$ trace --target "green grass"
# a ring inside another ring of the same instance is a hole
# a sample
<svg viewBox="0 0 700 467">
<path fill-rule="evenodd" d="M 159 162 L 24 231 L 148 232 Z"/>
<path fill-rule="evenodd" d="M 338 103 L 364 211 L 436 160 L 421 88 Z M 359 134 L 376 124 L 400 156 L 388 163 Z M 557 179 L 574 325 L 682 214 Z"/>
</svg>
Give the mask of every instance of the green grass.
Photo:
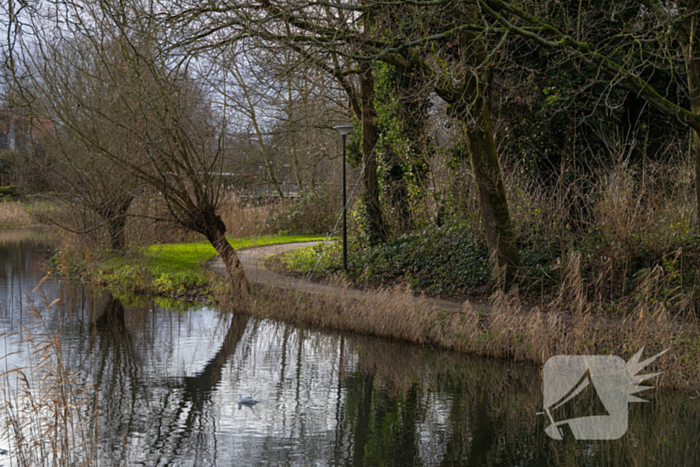
<svg viewBox="0 0 700 467">
<path fill-rule="evenodd" d="M 151 245 L 140 249 L 136 254 L 109 257 L 99 265 L 96 277 L 99 282 L 115 288 L 139 293 L 181 296 L 193 296 L 206 297 L 210 295 L 211 275 L 201 267 L 207 261 L 218 255 L 209 242 L 199 242 Z M 324 240 L 324 236 L 297 235 L 278 236 L 250 237 L 229 239 L 229 243 L 237 250 L 253 247 L 287 243 Z"/>
<path fill-rule="evenodd" d="M 313 273 L 318 278 L 326 277 L 341 270 L 342 264 L 342 243 L 336 242 L 326 244 L 320 244 L 293 250 L 280 255 L 270 256 L 265 263 L 273 269 L 277 269 L 289 273 L 303 275 Z"/>
<path fill-rule="evenodd" d="M 150 267 L 165 268 L 180 271 L 199 270 L 202 263 L 218 255 L 209 242 L 194 242 L 192 243 L 164 244 L 154 245 L 144 248 L 144 253 L 149 262 Z M 291 236 L 273 236 L 255 237 L 229 238 L 229 243 L 237 250 L 254 247 L 286 243 L 318 241 L 323 240 L 324 236 L 298 235 Z"/>
</svg>

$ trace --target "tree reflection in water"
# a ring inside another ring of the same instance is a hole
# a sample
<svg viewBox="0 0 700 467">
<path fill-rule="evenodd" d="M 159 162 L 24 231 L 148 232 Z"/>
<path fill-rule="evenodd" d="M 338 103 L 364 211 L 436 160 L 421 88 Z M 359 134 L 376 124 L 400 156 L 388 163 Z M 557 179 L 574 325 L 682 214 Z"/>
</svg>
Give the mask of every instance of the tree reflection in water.
<svg viewBox="0 0 700 467">
<path fill-rule="evenodd" d="M 472 358 L 468 356 L 372 338 L 308 330 L 237 314 L 223 313 L 203 307 L 182 311 L 160 308 L 150 303 L 127 307 L 108 293 L 92 299 L 88 294 L 79 307 L 74 299 L 72 312 L 63 307 L 64 318 L 72 317 L 63 340 L 73 343 L 75 364 L 93 363 L 87 370 L 100 388 L 100 446 L 105 457 L 155 465 L 226 465 L 245 458 L 244 465 L 390 465 L 481 466 L 485 465 L 574 466 L 694 465 L 700 463 L 695 447 L 700 440 L 698 404 L 685 395 L 652 394 L 652 403 L 630 406 L 630 432 L 619 441 L 553 441 L 543 432 L 548 420 L 540 416 L 542 399 L 540 371 L 528 365 Z M 263 393 L 265 402 L 252 411 L 237 411 L 237 393 L 250 391 Z M 91 358 L 86 358 L 85 340 L 90 342 Z"/>
</svg>

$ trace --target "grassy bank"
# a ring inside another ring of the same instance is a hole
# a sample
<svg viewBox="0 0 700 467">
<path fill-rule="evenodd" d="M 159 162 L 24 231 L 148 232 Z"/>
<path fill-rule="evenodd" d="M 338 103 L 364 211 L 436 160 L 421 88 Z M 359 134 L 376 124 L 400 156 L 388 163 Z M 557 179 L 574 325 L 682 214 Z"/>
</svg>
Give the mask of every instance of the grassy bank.
<svg viewBox="0 0 700 467">
<path fill-rule="evenodd" d="M 317 277 L 326 277 L 336 292 L 324 295 L 278 289 L 273 286 L 256 286 L 250 310 L 253 315 L 304 325 L 353 332 L 460 351 L 476 355 L 542 364 L 551 356 L 563 354 L 617 355 L 628 360 L 643 346 L 645 357 L 669 348 L 671 350 L 647 372 L 664 372 L 654 386 L 694 391 L 700 390 L 700 323 L 693 312 L 694 302 L 687 299 L 683 288 L 674 287 L 680 273 L 673 268 L 655 268 L 637 276 L 628 293 L 612 302 L 597 301 L 590 291 L 595 285 L 588 282 L 580 252 L 566 255 L 564 262 L 552 267 L 552 278 L 540 300 L 533 301 L 529 291 L 522 295 L 517 287 L 508 295 L 499 294 L 489 297 L 483 292 L 476 297 L 488 301 L 487 306 L 478 308 L 459 296 L 461 289 L 445 289 L 444 284 L 468 282 L 478 289 L 489 280 L 489 270 L 485 252 L 477 237 L 471 237 L 458 227 L 453 226 L 431 232 L 424 232 L 360 253 L 354 252 L 349 280 L 337 274 L 340 247 L 337 243 L 324 252 L 318 247 L 301 249 L 276 259 L 276 266 L 294 270 L 298 275 L 317 267 Z M 93 264 L 92 279 L 113 289 L 140 293 L 193 299 L 217 297 L 226 292 L 226 281 L 201 267 L 216 254 L 212 247 L 204 242 L 153 245 L 121 257 L 110 257 Z M 236 248 L 321 239 L 307 236 L 278 236 L 259 238 L 231 239 L 231 244 Z M 463 304 L 460 309 L 446 311 L 417 292 L 422 287 L 453 298 Z M 357 299 L 348 289 L 362 283 L 369 283 L 377 291 L 365 299 Z M 454 251 L 466 251 L 473 254 L 455 255 Z"/>
<path fill-rule="evenodd" d="M 642 372 L 646 373 L 663 372 L 652 380 L 653 386 L 695 392 L 700 391 L 700 338 L 697 319 L 679 319 L 659 306 L 641 309 L 613 321 L 604 315 L 584 310 L 568 313 L 524 307 L 516 295 L 498 294 L 491 298 L 487 313 L 480 312 L 467 301 L 461 311 L 449 312 L 441 310 L 424 297 L 415 295 L 409 289 L 398 287 L 380 289 L 373 297 L 359 300 L 348 294 L 350 283 L 336 280 L 337 294 L 323 295 L 266 287 L 256 287 L 256 299 L 251 311 L 257 316 L 299 324 L 376 336 L 449 349 L 481 356 L 527 362 L 542 366 L 549 357 L 556 355 L 617 355 L 628 361 L 642 347 L 644 359 L 669 348 L 667 353 Z"/>
<path fill-rule="evenodd" d="M 54 271 L 66 277 L 78 278 L 91 281 L 118 291 L 126 291 L 138 294 L 160 295 L 184 298 L 211 299 L 219 292 L 218 288 L 225 285 L 219 277 L 204 268 L 205 263 L 217 256 L 215 249 L 207 242 L 191 242 L 189 243 L 159 244 L 143 247 L 122 255 L 110 254 L 100 258 L 94 258 L 89 249 L 85 249 L 78 255 L 65 255 L 60 252 L 51 260 L 50 264 Z M 323 240 L 320 236 L 291 235 L 236 238 L 229 238 L 229 243 L 237 250 L 254 247 L 284 243 Z"/>
<path fill-rule="evenodd" d="M 611 354 L 628 359 L 644 346 L 646 356 L 670 349 L 653 371 L 663 371 L 656 386 L 700 391 L 700 327 L 698 291 L 699 236 L 681 225 L 662 234 L 659 229 L 648 231 L 625 242 L 617 242 L 615 236 L 599 231 L 559 239 L 531 234 L 518 237 L 523 263 L 521 274 L 509 295 L 488 296 L 487 287 L 491 273 L 485 245 L 467 224 L 453 224 L 412 233 L 379 246 L 351 248 L 348 274 L 341 273 L 341 245 L 317 246 L 293 251 L 268 259 L 268 266 L 281 272 L 334 282 L 340 288 L 336 297 L 321 297 L 292 292 L 266 291 L 258 313 L 272 318 L 444 347 L 483 356 L 527 361 L 540 366 L 552 355 Z M 362 302 L 350 298 L 344 290 L 357 285 L 377 290 L 376 299 Z M 431 295 L 465 303 L 460 312 L 446 312 L 424 298 Z M 481 312 L 468 301 L 485 303 Z"/>
</svg>

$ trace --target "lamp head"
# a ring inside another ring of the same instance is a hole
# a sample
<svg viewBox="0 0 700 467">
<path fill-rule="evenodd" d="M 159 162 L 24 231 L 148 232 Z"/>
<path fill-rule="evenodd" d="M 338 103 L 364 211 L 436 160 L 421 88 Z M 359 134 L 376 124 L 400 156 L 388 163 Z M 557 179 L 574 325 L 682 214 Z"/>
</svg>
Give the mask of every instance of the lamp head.
<svg viewBox="0 0 700 467">
<path fill-rule="evenodd" d="M 341 135 L 343 136 L 347 135 L 350 131 L 352 131 L 354 127 L 351 125 L 342 125 L 340 126 L 336 126 L 335 129 L 340 132 Z"/>
</svg>

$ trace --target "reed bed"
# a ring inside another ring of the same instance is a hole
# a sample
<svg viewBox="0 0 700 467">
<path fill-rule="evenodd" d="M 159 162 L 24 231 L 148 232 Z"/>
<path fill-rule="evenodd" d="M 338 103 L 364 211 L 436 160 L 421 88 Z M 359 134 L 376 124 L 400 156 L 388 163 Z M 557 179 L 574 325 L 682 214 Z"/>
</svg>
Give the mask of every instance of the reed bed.
<svg viewBox="0 0 700 467">
<path fill-rule="evenodd" d="M 224 197 L 220 207 L 220 215 L 226 227 L 228 235 L 236 238 L 253 236 L 265 233 L 274 233 L 266 231 L 265 225 L 274 208 L 273 205 L 246 205 L 241 197 L 234 191 L 228 191 Z"/>
<path fill-rule="evenodd" d="M 39 223 L 38 222 L 35 216 L 31 211 L 30 206 L 26 203 L 14 201 L 2 201 L 0 204 L 0 226 L 25 226 Z"/>
<path fill-rule="evenodd" d="M 40 305 L 30 301 L 26 308 L 28 321 L 32 322 L 22 330 L 20 336 L 28 351 L 25 366 L 17 368 L 5 368 L 0 374 L 0 418 L 9 448 L 9 454 L 12 465 L 25 466 L 97 466 L 97 433 L 95 404 L 97 392 L 95 387 L 82 380 L 81 374 L 70 369 L 65 363 L 59 335 L 49 330 L 44 316 L 61 305 L 59 299 L 50 303 L 40 290 Z"/>
</svg>

